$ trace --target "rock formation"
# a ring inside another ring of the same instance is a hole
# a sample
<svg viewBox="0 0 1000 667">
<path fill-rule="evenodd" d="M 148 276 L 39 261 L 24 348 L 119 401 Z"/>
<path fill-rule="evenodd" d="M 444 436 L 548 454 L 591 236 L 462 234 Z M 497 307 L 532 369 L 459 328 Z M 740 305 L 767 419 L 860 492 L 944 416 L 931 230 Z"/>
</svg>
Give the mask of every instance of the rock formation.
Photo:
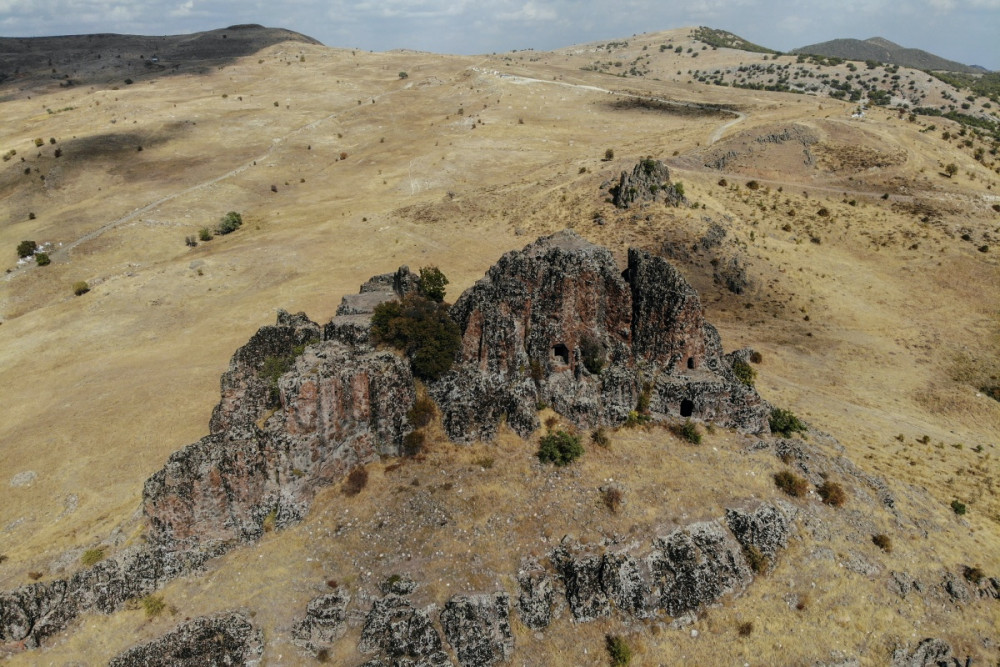
<svg viewBox="0 0 1000 667">
<path fill-rule="evenodd" d="M 445 429 L 451 439 L 461 442 L 492 438 L 501 419 L 525 438 L 537 428 L 537 403 L 545 403 L 580 427 L 622 424 L 643 398 L 654 417 L 691 417 L 750 432 L 766 431 L 767 407 L 753 389 L 737 381 L 732 372 L 732 358 L 723 355 L 718 333 L 705 319 L 698 295 L 669 262 L 631 248 L 626 271 L 622 272 L 607 249 L 591 244 L 567 230 L 507 254 L 456 301 L 451 314 L 464 332 L 460 363 L 431 389 L 442 410 Z"/>
<path fill-rule="evenodd" d="M 263 633 L 254 627 L 244 615 L 236 613 L 197 618 L 183 624 L 171 632 L 156 640 L 131 648 L 110 661 L 109 667 L 200 667 L 204 665 L 238 665 L 253 667 L 259 664 L 263 651 Z"/>
<path fill-rule="evenodd" d="M 634 167 L 631 173 L 622 171 L 618 183 L 611 188 L 612 202 L 616 207 L 626 209 L 632 206 L 646 202 L 664 201 L 675 206 L 685 201 L 682 190 L 670 183 L 669 169 L 659 160 L 655 160 L 651 157 L 642 160 Z"/>
<path fill-rule="evenodd" d="M 371 314 L 379 303 L 417 292 L 417 278 L 404 266 L 399 271 L 371 278 L 356 296 L 345 297 L 334 319 L 322 327 L 302 314 L 279 313 L 276 324 L 261 328 L 232 358 L 205 438 L 173 454 L 142 490 L 149 548 L 129 550 L 63 580 L 29 585 L 0 595 L 0 641 L 34 647 L 89 609 L 109 613 L 234 546 L 302 519 L 319 488 L 338 482 L 356 465 L 403 453 L 404 438 L 413 430 L 407 416 L 416 396 L 410 364 L 398 352 L 373 348 L 369 333 Z M 566 230 L 503 256 L 481 281 L 461 295 L 450 312 L 462 331 L 462 347 L 451 371 L 428 388 L 440 407 L 447 435 L 457 442 L 492 439 L 502 419 L 526 438 L 537 428 L 537 404 L 546 403 L 578 426 L 620 425 L 636 410 L 651 418 L 695 418 L 750 432 L 766 432 L 768 408 L 753 389 L 736 380 L 731 365 L 746 352 L 723 355 L 718 333 L 704 319 L 698 295 L 666 260 L 632 249 L 623 272 L 608 251 Z M 640 617 L 659 605 L 672 613 L 692 609 L 727 592 L 741 590 L 750 579 L 740 545 L 752 544 L 767 554 L 785 543 L 755 528 L 757 523 L 780 522 L 780 513 L 729 520 L 740 544 L 717 522 L 698 524 L 658 539 L 646 560 L 624 550 L 583 556 L 568 548 L 552 555 L 558 572 L 549 574 L 536 562 L 518 576 L 521 592 L 516 605 L 529 628 L 545 627 L 561 606 L 555 595 L 560 584 L 576 620 L 607 616 L 611 608 Z M 372 664 L 411 655 L 428 664 L 446 664 L 439 634 L 429 621 L 429 610 L 412 609 L 402 590 L 392 590 L 370 611 L 361 650 L 375 654 Z M 462 664 L 510 653 L 507 598 L 458 597 L 446 608 L 442 625 Z M 345 600 L 323 598 L 294 631 L 301 646 L 316 646 L 339 633 Z"/>
</svg>

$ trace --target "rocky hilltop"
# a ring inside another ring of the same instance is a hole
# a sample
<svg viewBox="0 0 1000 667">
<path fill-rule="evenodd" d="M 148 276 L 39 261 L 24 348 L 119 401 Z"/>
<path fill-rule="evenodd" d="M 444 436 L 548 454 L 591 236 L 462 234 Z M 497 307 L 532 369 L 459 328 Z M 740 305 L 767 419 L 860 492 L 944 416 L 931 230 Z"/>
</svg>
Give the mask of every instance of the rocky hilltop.
<svg viewBox="0 0 1000 667">
<path fill-rule="evenodd" d="M 280 311 L 275 325 L 263 327 L 232 357 L 206 437 L 176 453 L 143 486 L 146 547 L 128 549 L 65 580 L 34 584 L 0 595 L 0 643 L 25 649 L 35 647 L 89 609 L 110 613 L 240 544 L 253 543 L 265 532 L 303 520 L 319 490 L 344 479 L 350 471 L 382 457 L 403 456 L 407 437 L 417 428 L 412 409 L 420 392 L 407 358 L 373 343 L 371 317 L 379 304 L 406 299 L 418 289 L 418 278 L 403 266 L 397 272 L 374 277 L 355 295 L 345 297 L 334 319 L 322 326 L 299 314 Z M 771 409 L 734 369 L 752 355 L 748 349 L 724 355 L 718 331 L 705 321 L 698 294 L 665 259 L 631 248 L 624 268 L 617 265 L 610 251 L 566 230 L 504 255 L 450 310 L 462 340 L 452 368 L 425 388 L 437 403 L 445 434 L 455 442 L 490 441 L 503 422 L 525 439 L 537 431 L 539 406 L 549 406 L 579 428 L 686 419 L 711 423 L 753 436 L 752 452 L 772 453 L 819 486 L 832 474 L 853 482 L 855 495 L 894 512 L 894 499 L 883 481 L 861 473 L 850 462 L 788 440 L 769 440 Z M 567 611 L 576 623 L 615 616 L 626 620 L 674 618 L 673 627 L 683 627 L 689 615 L 727 595 L 736 596 L 774 567 L 795 531 L 799 508 L 789 502 L 748 499 L 711 520 L 690 521 L 658 534 L 585 543 L 568 536 L 544 549 L 545 559 L 525 553 L 513 578 L 519 591 L 455 592 L 439 612 L 410 600 L 420 583 L 394 575 L 381 586 L 381 597 L 341 590 L 314 598 L 290 633 L 294 644 L 321 659 L 353 623 L 362 629 L 357 651 L 370 657 L 366 665 L 415 664 L 482 666 L 509 660 L 515 651 L 512 614 L 526 627 L 540 632 Z M 196 664 L 207 657 L 255 664 L 262 654 L 261 633 L 243 614 L 197 618 L 153 643 L 136 646 L 112 661 L 118 665 L 147 664 L 156 655 L 186 656 L 176 664 Z M 1000 597 L 1000 581 L 985 578 L 974 595 Z M 924 653 L 950 656 L 950 646 L 933 644 Z M 897 585 L 910 590 L 909 578 L 893 573 Z M 962 585 L 952 574 L 945 575 L 953 590 Z M 810 508 L 806 521 L 820 521 Z"/>
</svg>

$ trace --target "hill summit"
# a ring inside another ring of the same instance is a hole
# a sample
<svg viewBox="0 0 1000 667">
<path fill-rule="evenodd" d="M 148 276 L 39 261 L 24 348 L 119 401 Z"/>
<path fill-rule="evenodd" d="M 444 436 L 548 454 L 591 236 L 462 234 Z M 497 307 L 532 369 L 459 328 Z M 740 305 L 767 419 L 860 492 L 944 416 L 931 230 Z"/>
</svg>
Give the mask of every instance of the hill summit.
<svg viewBox="0 0 1000 667">
<path fill-rule="evenodd" d="M 882 37 L 873 37 L 865 40 L 849 38 L 836 39 L 792 49 L 791 53 L 827 56 L 860 61 L 871 60 L 887 64 L 891 64 L 923 70 L 938 70 L 968 73 L 981 73 L 987 71 L 982 67 L 967 65 L 941 57 L 920 49 L 904 47 Z"/>
</svg>

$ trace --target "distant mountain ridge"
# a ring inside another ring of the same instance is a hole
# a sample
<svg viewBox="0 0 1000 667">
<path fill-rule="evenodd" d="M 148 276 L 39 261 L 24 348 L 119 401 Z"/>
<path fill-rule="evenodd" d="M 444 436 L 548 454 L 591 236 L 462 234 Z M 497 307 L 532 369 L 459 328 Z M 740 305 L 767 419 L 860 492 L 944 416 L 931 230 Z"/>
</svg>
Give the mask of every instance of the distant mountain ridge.
<svg viewBox="0 0 1000 667">
<path fill-rule="evenodd" d="M 870 60 L 924 70 L 938 70 L 976 74 L 989 71 L 982 67 L 967 65 L 941 57 L 920 49 L 904 47 L 882 37 L 873 37 L 865 40 L 853 39 L 836 39 L 793 49 L 790 53 L 817 55 L 862 61 Z"/>
<path fill-rule="evenodd" d="M 269 46 L 287 41 L 319 45 L 319 41 L 300 33 L 280 28 L 269 28 L 255 24 L 242 24 L 220 29 L 181 35 L 153 36 L 113 34 L 109 33 L 21 38 L 0 37 L 0 84 L 8 79 L 47 78 L 79 84 L 153 73 L 159 71 L 203 65 L 207 62 L 229 60 L 249 55 Z"/>
</svg>

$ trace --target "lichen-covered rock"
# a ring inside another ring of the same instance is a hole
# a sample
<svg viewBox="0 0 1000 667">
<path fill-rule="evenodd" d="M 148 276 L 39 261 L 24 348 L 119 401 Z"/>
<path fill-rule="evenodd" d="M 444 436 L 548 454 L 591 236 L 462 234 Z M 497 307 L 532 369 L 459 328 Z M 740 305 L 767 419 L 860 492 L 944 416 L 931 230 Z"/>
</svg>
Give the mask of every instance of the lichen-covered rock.
<svg viewBox="0 0 1000 667">
<path fill-rule="evenodd" d="M 221 397 L 211 416 L 209 430 L 211 434 L 219 434 L 254 423 L 273 406 L 273 387 L 262 374 L 267 361 L 292 357 L 296 348 L 320 340 L 320 326 L 308 319 L 303 313 L 292 315 L 283 310 L 279 310 L 276 325 L 260 328 L 246 344 L 237 350 L 230 361 L 229 368 L 221 377 Z"/>
<path fill-rule="evenodd" d="M 462 667 L 486 667 L 509 659 L 514 647 L 514 640 L 509 622 L 509 596 L 503 593 L 488 595 L 455 595 L 447 603 L 439 616 L 445 636 L 455 652 Z"/>
<path fill-rule="evenodd" d="M 638 617 L 646 617 L 647 607 L 650 590 L 648 579 L 641 570 L 642 564 L 634 555 L 624 551 L 605 553 L 601 573 L 601 586 L 614 606 L 621 612 Z"/>
<path fill-rule="evenodd" d="M 965 581 L 951 572 L 946 572 L 944 576 L 943 587 L 953 601 L 958 602 L 967 602 L 970 598 L 970 593 Z"/>
<path fill-rule="evenodd" d="M 308 345 L 277 381 L 281 409 L 263 423 L 243 423 L 222 433 L 214 433 L 170 456 L 165 466 L 144 484 L 144 510 L 150 524 L 150 541 L 168 549 L 189 549 L 201 544 L 244 542 L 258 540 L 267 525 L 278 528 L 301 519 L 318 489 L 342 479 L 353 466 L 374 460 L 380 455 L 399 455 L 408 426 L 406 414 L 416 395 L 408 362 L 391 352 L 352 347 L 335 340 Z"/>
<path fill-rule="evenodd" d="M 205 665 L 235 665 L 251 667 L 260 663 L 263 650 L 263 633 L 254 627 L 244 615 L 236 613 L 197 618 L 181 625 L 171 632 L 156 640 L 131 648 L 111 660 L 108 667 L 201 667 Z"/>
<path fill-rule="evenodd" d="M 346 631 L 346 611 L 350 596 L 341 592 L 336 592 L 315 597 L 308 603 L 305 618 L 294 625 L 292 629 L 293 643 L 311 652 L 316 653 L 343 636 Z"/>
<path fill-rule="evenodd" d="M 372 608 L 366 616 L 358 649 L 362 653 L 377 653 L 396 664 L 403 659 L 412 659 L 434 665 L 446 665 L 451 663 L 442 649 L 441 638 L 430 619 L 430 609 L 415 609 L 407 598 L 397 595 L 389 595 L 374 602 Z"/>
<path fill-rule="evenodd" d="M 670 183 L 669 169 L 659 160 L 647 158 L 638 162 L 630 173 L 622 171 L 617 184 L 611 188 L 612 202 L 616 207 L 626 209 L 638 203 L 646 202 L 665 201 L 675 206 L 684 201 L 683 195 L 679 192 L 677 187 Z"/>
<path fill-rule="evenodd" d="M 586 622 L 609 616 L 611 611 L 610 600 L 602 585 L 602 575 L 604 560 L 603 555 L 594 553 L 575 553 L 564 544 L 552 551 L 551 559 L 562 579 L 570 609 L 575 620 L 579 622 Z"/>
<path fill-rule="evenodd" d="M 726 509 L 726 522 L 734 535 L 744 549 L 756 549 L 773 564 L 779 551 L 787 546 L 787 540 L 790 530 L 789 520 L 783 512 L 771 504 L 762 503 L 752 513 L 739 509 Z"/>
<path fill-rule="evenodd" d="M 742 592 L 752 579 L 750 570 L 743 556 L 740 546 L 719 522 L 696 523 L 654 540 L 653 551 L 647 559 L 659 597 L 659 605 L 673 617 L 712 602 L 729 593 Z"/>
<path fill-rule="evenodd" d="M 651 413 L 663 417 L 691 417 L 750 432 L 766 431 L 767 407 L 754 390 L 737 381 L 723 355 L 718 333 L 704 320 L 699 297 L 678 272 L 663 259 L 638 250 L 630 250 L 628 268 L 622 273 L 608 250 L 591 244 L 572 232 L 566 230 L 503 256 L 488 274 L 460 297 L 450 312 L 462 331 L 462 347 L 457 364 L 450 373 L 430 387 L 441 408 L 446 433 L 456 442 L 492 438 L 501 419 L 523 437 L 537 428 L 536 405 L 542 401 L 579 427 L 622 424 L 637 404 L 641 392 L 648 391 Z"/>
<path fill-rule="evenodd" d="M 522 560 L 517 575 L 518 584 L 520 589 L 517 604 L 517 609 L 522 623 L 529 628 L 537 630 L 547 627 L 552 621 L 556 593 L 553 579 L 549 572 L 542 567 L 538 560 L 531 556 Z"/>
<path fill-rule="evenodd" d="M 962 667 L 967 663 L 954 657 L 951 646 L 943 640 L 934 638 L 928 638 L 921 641 L 911 653 L 902 647 L 897 649 L 893 652 L 892 667 Z"/>
</svg>

